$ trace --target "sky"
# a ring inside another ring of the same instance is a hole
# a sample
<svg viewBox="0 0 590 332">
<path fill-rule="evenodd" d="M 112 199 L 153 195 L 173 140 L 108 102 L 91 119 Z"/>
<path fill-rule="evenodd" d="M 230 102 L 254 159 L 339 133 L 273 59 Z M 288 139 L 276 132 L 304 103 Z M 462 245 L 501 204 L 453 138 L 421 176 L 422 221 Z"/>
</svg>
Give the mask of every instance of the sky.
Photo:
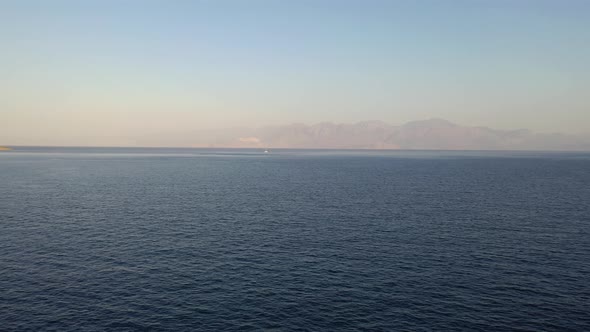
<svg viewBox="0 0 590 332">
<path fill-rule="evenodd" d="M 498 129 L 526 128 L 539 132 L 590 134 L 590 1 L 582 0 L 356 0 L 85 0 L 0 0 L 0 145 L 132 145 L 136 138 L 175 132 L 201 131 L 216 128 L 251 127 L 292 123 L 345 122 L 380 120 L 394 124 L 430 118 L 443 118 L 463 125 L 486 126 Z"/>
</svg>

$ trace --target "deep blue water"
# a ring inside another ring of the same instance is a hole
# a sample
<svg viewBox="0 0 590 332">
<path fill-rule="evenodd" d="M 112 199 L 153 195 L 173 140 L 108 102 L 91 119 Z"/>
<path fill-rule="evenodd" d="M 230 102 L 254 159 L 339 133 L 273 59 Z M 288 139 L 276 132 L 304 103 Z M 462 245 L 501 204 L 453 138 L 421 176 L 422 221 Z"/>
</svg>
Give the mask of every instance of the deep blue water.
<svg viewBox="0 0 590 332">
<path fill-rule="evenodd" d="M 258 150 L 20 148 L 15 152 L 0 152 L 0 330 L 109 331 L 142 330 L 204 331 L 241 330 L 343 331 L 590 331 L 590 153 L 277 151 L 265 154 Z"/>
</svg>

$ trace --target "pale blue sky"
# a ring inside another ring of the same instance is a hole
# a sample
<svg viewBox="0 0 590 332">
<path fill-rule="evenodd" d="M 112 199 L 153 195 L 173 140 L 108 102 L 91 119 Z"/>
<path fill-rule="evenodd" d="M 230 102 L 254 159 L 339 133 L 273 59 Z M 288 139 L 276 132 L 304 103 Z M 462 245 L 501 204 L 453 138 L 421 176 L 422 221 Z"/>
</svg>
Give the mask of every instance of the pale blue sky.
<svg viewBox="0 0 590 332">
<path fill-rule="evenodd" d="M 124 145 L 128 137 L 169 131 L 304 122 L 382 120 L 393 123 L 436 117 L 468 125 L 484 125 L 500 129 L 523 128 L 546 132 L 590 133 L 590 1 L 496 0 L 321 1 L 237 0 L 150 1 L 116 0 L 54 0 L 50 1 L 0 0 L 0 144 L 74 144 L 80 140 L 100 145 Z"/>
</svg>

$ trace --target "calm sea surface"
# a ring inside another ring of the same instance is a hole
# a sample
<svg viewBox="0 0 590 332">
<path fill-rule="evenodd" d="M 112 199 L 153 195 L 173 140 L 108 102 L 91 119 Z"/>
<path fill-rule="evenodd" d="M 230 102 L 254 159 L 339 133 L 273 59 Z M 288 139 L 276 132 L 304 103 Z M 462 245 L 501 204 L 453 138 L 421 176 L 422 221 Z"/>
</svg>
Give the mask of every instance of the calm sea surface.
<svg viewBox="0 0 590 332">
<path fill-rule="evenodd" d="M 0 152 L 0 330 L 107 331 L 146 330 L 201 331 L 263 330 L 326 331 L 590 331 L 590 153 L 292 151 L 168 149 L 19 148 L 13 152 Z"/>
</svg>

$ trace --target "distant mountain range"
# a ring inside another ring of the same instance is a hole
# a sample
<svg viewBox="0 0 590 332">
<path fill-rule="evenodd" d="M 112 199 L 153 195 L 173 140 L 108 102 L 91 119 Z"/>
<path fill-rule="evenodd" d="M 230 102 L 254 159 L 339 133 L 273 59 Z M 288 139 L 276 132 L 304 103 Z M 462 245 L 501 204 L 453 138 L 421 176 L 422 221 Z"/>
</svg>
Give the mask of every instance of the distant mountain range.
<svg viewBox="0 0 590 332">
<path fill-rule="evenodd" d="M 410 122 L 403 125 L 393 125 L 379 121 L 369 121 L 350 124 L 340 124 L 325 122 L 312 125 L 296 124 L 251 129 L 247 128 L 218 130 L 190 134 L 191 146 L 207 147 L 292 148 L 353 149 L 416 149 L 439 150 L 577 150 L 590 151 L 590 137 L 559 134 L 538 134 L 525 129 L 513 130 L 496 130 L 484 127 L 461 126 L 442 119 L 430 119 Z M 175 138 L 168 136 L 168 143 L 172 145 L 186 145 L 189 135 L 182 135 Z"/>
</svg>

